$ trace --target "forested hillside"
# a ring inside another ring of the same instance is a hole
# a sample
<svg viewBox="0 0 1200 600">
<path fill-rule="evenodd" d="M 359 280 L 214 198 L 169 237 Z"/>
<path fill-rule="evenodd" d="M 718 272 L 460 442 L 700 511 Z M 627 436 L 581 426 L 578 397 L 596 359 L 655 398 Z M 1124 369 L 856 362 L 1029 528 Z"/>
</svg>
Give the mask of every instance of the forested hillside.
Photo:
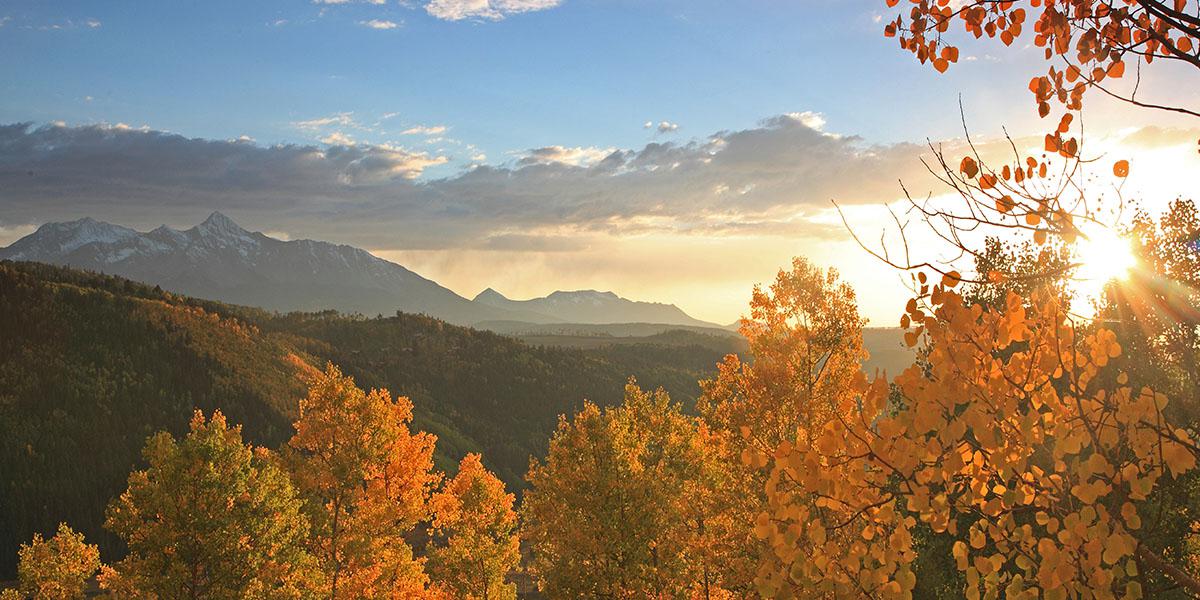
<svg viewBox="0 0 1200 600">
<path fill-rule="evenodd" d="M 414 401 L 415 428 L 437 434 L 437 466 L 448 471 L 468 451 L 483 451 L 485 462 L 512 488 L 520 489 L 530 456 L 542 456 L 559 415 L 575 413 L 586 398 L 603 405 L 619 402 L 627 376 L 635 375 L 645 387 L 664 386 L 673 396 L 691 405 L 699 391 L 695 381 L 712 373 L 725 349 L 683 344 L 618 346 L 581 350 L 533 346 L 495 334 L 452 326 L 428 317 L 409 315 L 370 319 L 328 313 L 283 315 L 178 296 L 120 278 L 32 263 L 0 262 L 0 405 L 0 548 L 14 548 L 37 531 L 52 531 L 59 521 L 67 521 L 110 554 L 116 540 L 102 528 L 104 505 L 124 488 L 127 473 L 142 462 L 138 455 L 148 436 L 162 429 L 179 436 L 186 431 L 194 409 L 222 411 L 232 423 L 241 423 L 246 440 L 274 448 L 290 437 L 297 404 L 305 389 L 298 376 L 299 370 L 333 361 L 365 387 L 385 387 Z M 12 576 L 15 556 L 0 552 L 0 577 Z"/>
</svg>

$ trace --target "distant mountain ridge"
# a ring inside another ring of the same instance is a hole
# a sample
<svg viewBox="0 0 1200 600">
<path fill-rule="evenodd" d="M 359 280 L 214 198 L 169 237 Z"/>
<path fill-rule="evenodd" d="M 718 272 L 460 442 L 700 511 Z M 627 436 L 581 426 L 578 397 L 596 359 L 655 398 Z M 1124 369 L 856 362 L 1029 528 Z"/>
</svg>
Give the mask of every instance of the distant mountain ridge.
<svg viewBox="0 0 1200 600">
<path fill-rule="evenodd" d="M 613 293 L 593 290 L 557 291 L 545 297 L 522 300 L 511 300 L 489 287 L 472 300 L 480 304 L 513 311 L 526 311 L 546 315 L 558 322 L 585 324 L 633 323 L 650 323 L 704 327 L 720 327 L 714 324 L 692 318 L 676 306 L 667 304 L 635 301 L 622 298 Z"/>
<path fill-rule="evenodd" d="M 227 216 L 215 211 L 202 223 L 184 231 L 162 226 L 146 233 L 88 218 L 62 223 L 49 223 L 0 251 L 0 260 L 44 262 L 118 275 L 188 295 L 281 311 L 313 311 L 332 309 L 347 313 L 391 315 L 397 311 L 425 314 L 460 326 L 492 321 L 514 321 L 541 324 L 573 322 L 592 323 L 650 322 L 681 325 L 714 326 L 692 318 L 674 305 L 630 301 L 605 291 L 556 292 L 546 297 L 522 301 L 511 300 L 489 288 L 472 301 L 404 267 L 351 246 L 311 240 L 281 240 L 244 229 Z"/>
</svg>

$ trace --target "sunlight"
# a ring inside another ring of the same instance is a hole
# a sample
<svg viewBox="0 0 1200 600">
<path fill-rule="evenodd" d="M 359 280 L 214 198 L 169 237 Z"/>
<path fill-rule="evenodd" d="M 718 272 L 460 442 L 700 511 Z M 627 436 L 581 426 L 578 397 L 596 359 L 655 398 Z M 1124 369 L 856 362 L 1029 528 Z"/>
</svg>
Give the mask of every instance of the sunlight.
<svg viewBox="0 0 1200 600">
<path fill-rule="evenodd" d="M 1115 280 L 1125 280 L 1138 263 L 1130 241 L 1108 228 L 1097 227 L 1082 230 L 1085 237 L 1080 237 L 1076 244 L 1074 251 L 1076 258 L 1080 263 L 1073 276 L 1076 295 L 1085 299 L 1097 298 L 1107 282 Z"/>
</svg>

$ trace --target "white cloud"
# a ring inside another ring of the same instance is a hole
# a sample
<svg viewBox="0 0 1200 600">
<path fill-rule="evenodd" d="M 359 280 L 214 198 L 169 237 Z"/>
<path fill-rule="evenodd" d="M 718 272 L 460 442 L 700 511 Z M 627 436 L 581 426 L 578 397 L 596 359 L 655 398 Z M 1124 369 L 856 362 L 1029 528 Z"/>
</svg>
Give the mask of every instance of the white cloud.
<svg viewBox="0 0 1200 600">
<path fill-rule="evenodd" d="M 372 29 L 381 30 L 391 30 L 400 27 L 400 24 L 389 20 L 372 19 L 367 21 L 359 21 L 358 24 Z"/>
<path fill-rule="evenodd" d="M 88 19 L 85 23 L 87 27 L 92 28 L 98 28 L 102 26 L 101 20 L 93 19 Z"/>
<path fill-rule="evenodd" d="M 0 27 L 4 27 L 7 23 L 11 21 L 11 17 L 7 16 L 3 16 L 5 17 L 0 17 Z"/>
<path fill-rule="evenodd" d="M 448 128 L 442 125 L 426 126 L 417 125 L 409 128 L 401 132 L 402 135 L 437 135 L 445 132 Z"/>
<path fill-rule="evenodd" d="M 321 142 L 330 145 L 353 146 L 357 143 L 349 136 L 340 131 L 335 131 L 320 139 Z"/>
<path fill-rule="evenodd" d="M 291 123 L 293 127 L 304 130 L 313 131 L 332 126 L 355 127 L 359 127 L 353 118 L 353 112 L 341 112 L 330 116 L 307 120 L 299 121 L 295 121 Z"/>
<path fill-rule="evenodd" d="M 498 21 L 515 14 L 545 10 L 559 6 L 563 0 L 432 0 L 425 5 L 427 13 L 436 18 L 444 20 L 455 21 L 467 19 Z"/>
<path fill-rule="evenodd" d="M 673 132 L 679 129 L 679 125 L 668 121 L 661 121 L 657 126 L 657 131 L 660 133 L 666 133 Z"/>
<path fill-rule="evenodd" d="M 653 121 L 647 121 L 643 124 L 643 128 L 648 129 L 649 129 L 653 128 L 655 124 L 654 123 Z"/>
<path fill-rule="evenodd" d="M 616 149 L 612 148 L 605 149 L 594 147 L 566 147 L 557 145 L 533 149 L 520 159 L 519 163 L 523 165 L 544 164 L 559 164 L 580 167 L 586 167 L 594 164 L 604 159 L 613 153 Z"/>
<path fill-rule="evenodd" d="M 797 112 L 787 113 L 785 116 L 792 119 L 805 126 L 818 131 L 822 131 L 826 121 L 822 114 L 810 111 Z"/>
<path fill-rule="evenodd" d="M 277 19 L 267 24 L 272 27 L 281 27 L 289 23 L 289 19 Z"/>
</svg>

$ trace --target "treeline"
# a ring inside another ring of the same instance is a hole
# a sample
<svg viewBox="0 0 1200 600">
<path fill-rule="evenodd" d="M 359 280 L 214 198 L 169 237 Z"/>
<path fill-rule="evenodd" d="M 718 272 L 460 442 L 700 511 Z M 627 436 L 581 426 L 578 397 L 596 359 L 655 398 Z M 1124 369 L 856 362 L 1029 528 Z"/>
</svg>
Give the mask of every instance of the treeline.
<svg viewBox="0 0 1200 600">
<path fill-rule="evenodd" d="M 543 456 L 559 415 L 578 411 L 585 397 L 605 406 L 619 401 L 628 375 L 633 374 L 691 404 L 699 393 L 696 381 L 710 373 L 723 351 L 698 346 L 605 348 L 584 351 L 530 346 L 502 336 L 453 326 L 419 315 L 368 318 L 330 313 L 284 315 L 181 296 L 121 278 L 34 263 L 0 263 L 0 485 L 0 548 L 14 548 L 37 532 L 48 534 L 63 520 L 98 544 L 106 556 L 120 556 L 124 544 L 103 526 L 105 504 L 123 488 L 128 472 L 141 463 L 142 441 L 159 431 L 183 435 L 196 408 L 209 415 L 218 408 L 254 444 L 276 449 L 288 439 L 305 387 L 296 374 L 332 360 L 366 387 L 386 388 L 412 399 L 415 427 L 439 436 L 434 465 L 450 473 L 467 453 L 483 453 L 490 468 L 513 490 L 520 490 L 530 456 Z M 0 580 L 16 575 L 15 554 L 0 551 Z"/>
</svg>

